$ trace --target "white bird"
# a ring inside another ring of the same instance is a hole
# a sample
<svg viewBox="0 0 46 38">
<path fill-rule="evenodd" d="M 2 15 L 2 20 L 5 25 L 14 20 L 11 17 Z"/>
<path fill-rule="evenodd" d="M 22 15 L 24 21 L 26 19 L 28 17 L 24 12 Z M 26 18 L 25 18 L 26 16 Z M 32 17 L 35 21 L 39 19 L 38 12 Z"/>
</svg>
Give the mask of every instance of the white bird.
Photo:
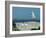
<svg viewBox="0 0 46 38">
<path fill-rule="evenodd" d="M 33 11 L 32 12 L 32 17 L 33 19 L 36 18 L 36 17 Z"/>
</svg>

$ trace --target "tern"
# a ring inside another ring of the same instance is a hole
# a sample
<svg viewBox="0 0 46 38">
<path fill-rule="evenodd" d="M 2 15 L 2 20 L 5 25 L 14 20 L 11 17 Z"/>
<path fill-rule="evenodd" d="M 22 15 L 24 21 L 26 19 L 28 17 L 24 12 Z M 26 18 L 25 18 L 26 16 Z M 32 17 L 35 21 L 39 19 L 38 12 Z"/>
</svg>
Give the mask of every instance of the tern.
<svg viewBox="0 0 46 38">
<path fill-rule="evenodd" d="M 33 11 L 32 12 L 32 17 L 33 19 L 36 18 L 36 17 Z"/>
</svg>

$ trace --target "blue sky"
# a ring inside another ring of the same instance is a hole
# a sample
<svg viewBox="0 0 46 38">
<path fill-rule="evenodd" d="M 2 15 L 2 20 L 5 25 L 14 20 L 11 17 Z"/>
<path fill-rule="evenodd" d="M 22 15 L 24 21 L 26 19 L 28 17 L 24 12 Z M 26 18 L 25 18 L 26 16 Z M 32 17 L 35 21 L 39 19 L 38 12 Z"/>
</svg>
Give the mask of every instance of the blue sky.
<svg viewBox="0 0 46 38">
<path fill-rule="evenodd" d="M 20 20 L 24 20 L 22 19 L 27 20 L 32 19 L 32 11 L 33 11 L 36 17 L 35 19 L 41 20 L 40 19 L 40 8 L 34 8 L 22 7 L 13 7 L 12 12 L 13 12 L 12 15 L 13 19 Z"/>
</svg>

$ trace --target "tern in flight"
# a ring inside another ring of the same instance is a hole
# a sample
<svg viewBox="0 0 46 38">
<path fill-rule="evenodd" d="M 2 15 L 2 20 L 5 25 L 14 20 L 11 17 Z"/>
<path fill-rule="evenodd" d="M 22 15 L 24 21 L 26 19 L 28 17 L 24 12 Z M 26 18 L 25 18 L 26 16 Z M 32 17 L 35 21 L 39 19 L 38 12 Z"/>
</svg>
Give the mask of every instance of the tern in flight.
<svg viewBox="0 0 46 38">
<path fill-rule="evenodd" d="M 36 18 L 36 17 L 33 11 L 32 12 L 32 17 L 33 19 Z"/>
</svg>

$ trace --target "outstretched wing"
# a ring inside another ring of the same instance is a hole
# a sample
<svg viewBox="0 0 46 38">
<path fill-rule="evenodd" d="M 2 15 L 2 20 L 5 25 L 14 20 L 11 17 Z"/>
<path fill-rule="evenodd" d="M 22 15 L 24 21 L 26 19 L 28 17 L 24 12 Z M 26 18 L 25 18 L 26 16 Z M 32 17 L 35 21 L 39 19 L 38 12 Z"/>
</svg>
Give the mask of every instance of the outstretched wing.
<svg viewBox="0 0 46 38">
<path fill-rule="evenodd" d="M 36 18 L 36 17 L 33 11 L 32 12 L 32 18 Z"/>
</svg>

